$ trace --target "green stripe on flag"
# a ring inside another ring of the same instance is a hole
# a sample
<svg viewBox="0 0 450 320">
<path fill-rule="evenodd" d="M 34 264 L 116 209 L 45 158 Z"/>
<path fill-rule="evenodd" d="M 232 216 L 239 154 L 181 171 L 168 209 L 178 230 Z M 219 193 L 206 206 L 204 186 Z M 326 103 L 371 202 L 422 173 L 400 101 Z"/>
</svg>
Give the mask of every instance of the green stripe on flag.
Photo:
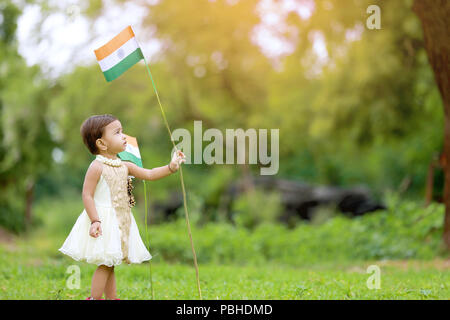
<svg viewBox="0 0 450 320">
<path fill-rule="evenodd" d="M 130 54 L 124 59 L 113 67 L 103 72 L 105 79 L 109 82 L 116 79 L 117 78 L 123 73 L 131 67 L 142 59 L 144 58 L 142 52 L 140 48 L 138 48 Z"/>
<path fill-rule="evenodd" d="M 133 163 L 142 168 L 143 166 L 141 159 L 140 159 L 134 155 L 126 151 L 122 151 L 124 152 L 120 152 L 118 155 L 121 160 L 133 162 Z"/>
</svg>

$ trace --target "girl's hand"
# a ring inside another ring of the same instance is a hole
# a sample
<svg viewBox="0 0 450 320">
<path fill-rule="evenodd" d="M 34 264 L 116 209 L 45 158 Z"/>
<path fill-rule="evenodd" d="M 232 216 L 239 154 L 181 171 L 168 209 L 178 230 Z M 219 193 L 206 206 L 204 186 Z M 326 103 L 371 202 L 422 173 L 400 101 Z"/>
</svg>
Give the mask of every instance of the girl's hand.
<svg viewBox="0 0 450 320">
<path fill-rule="evenodd" d="M 173 155 L 170 163 L 169 166 L 171 170 L 176 171 L 179 169 L 180 165 L 186 161 L 185 156 L 183 152 L 179 150 L 177 150 Z"/>
<path fill-rule="evenodd" d="M 89 235 L 92 237 L 97 238 L 98 236 L 102 235 L 101 224 L 100 222 L 94 222 L 91 226 L 89 231 Z"/>
</svg>

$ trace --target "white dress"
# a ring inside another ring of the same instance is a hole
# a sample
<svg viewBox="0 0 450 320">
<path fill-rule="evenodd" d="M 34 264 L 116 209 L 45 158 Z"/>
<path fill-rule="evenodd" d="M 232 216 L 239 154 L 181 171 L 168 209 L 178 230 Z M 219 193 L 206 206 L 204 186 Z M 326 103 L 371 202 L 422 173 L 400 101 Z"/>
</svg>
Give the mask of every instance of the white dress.
<svg viewBox="0 0 450 320">
<path fill-rule="evenodd" d="M 120 159 L 113 166 L 108 163 L 103 156 L 97 155 L 96 159 L 102 163 L 102 172 L 95 190 L 94 199 L 95 205 L 101 225 L 102 234 L 96 238 L 89 236 L 91 221 L 85 209 L 79 216 L 72 229 L 59 251 L 78 261 L 85 261 L 92 264 L 109 266 L 118 265 L 123 261 L 128 264 L 133 263 L 141 263 L 152 258 L 140 236 L 139 231 L 130 207 L 127 187 L 128 167 L 122 163 Z"/>
</svg>

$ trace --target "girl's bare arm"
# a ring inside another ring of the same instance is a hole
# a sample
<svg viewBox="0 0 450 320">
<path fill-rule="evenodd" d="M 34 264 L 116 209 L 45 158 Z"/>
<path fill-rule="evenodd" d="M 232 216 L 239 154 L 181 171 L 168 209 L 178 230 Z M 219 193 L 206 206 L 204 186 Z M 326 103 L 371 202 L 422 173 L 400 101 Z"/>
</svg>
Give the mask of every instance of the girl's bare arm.
<svg viewBox="0 0 450 320">
<path fill-rule="evenodd" d="M 101 164 L 97 161 L 93 161 L 89 167 L 86 173 L 84 182 L 83 186 L 82 197 L 85 209 L 91 221 L 99 220 L 98 214 L 95 207 L 94 198 L 95 190 L 100 177 L 102 172 L 102 168 Z"/>
<path fill-rule="evenodd" d="M 173 154 L 171 162 L 168 165 L 151 169 L 142 168 L 138 166 L 133 163 L 127 161 L 123 162 L 127 165 L 129 174 L 139 179 L 144 180 L 157 180 L 165 177 L 178 170 L 180 165 L 186 161 L 185 156 L 183 152 L 177 149 L 177 152 Z"/>
<path fill-rule="evenodd" d="M 144 180 L 157 180 L 165 177 L 171 174 L 172 173 L 169 169 L 167 165 L 160 167 L 158 167 L 151 169 L 142 168 L 138 166 L 133 163 L 126 161 L 124 161 L 128 168 L 129 175 L 131 175 L 139 179 Z"/>
</svg>

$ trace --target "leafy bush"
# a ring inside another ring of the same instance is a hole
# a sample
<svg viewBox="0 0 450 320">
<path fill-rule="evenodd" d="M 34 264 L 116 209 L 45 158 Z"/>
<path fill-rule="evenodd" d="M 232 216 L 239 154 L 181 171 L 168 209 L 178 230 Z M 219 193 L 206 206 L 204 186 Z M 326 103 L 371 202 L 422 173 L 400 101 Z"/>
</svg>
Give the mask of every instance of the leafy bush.
<svg viewBox="0 0 450 320">
<path fill-rule="evenodd" d="M 431 259 L 442 254 L 442 228 L 444 209 L 442 204 L 432 204 L 426 209 L 413 202 L 402 201 L 394 196 L 389 196 L 388 202 L 389 210 L 376 212 L 352 219 L 341 215 L 330 219 L 318 226 L 306 223 L 302 223 L 292 230 L 283 225 L 264 222 L 255 226 L 253 230 L 224 223 L 210 223 L 200 227 L 191 225 L 194 244 L 199 262 L 234 263 L 259 263 L 269 261 L 292 265 L 304 265 L 327 262 L 344 262 L 354 260 L 395 259 Z M 192 262 L 191 249 L 184 220 L 180 219 L 174 223 L 158 225 L 151 228 L 150 235 L 150 249 L 158 253 L 161 258 L 173 261 Z"/>
<path fill-rule="evenodd" d="M 16 199 L 18 193 L 24 195 L 24 189 L 19 185 L 17 184 L 9 188 L 2 189 L 2 194 L 0 194 L 0 225 L 13 232 L 18 234 L 26 229 L 25 221 L 25 197 Z"/>
<path fill-rule="evenodd" d="M 252 229 L 262 223 L 275 223 L 282 212 L 282 207 L 279 194 L 275 193 L 276 192 L 268 193 L 255 188 L 237 198 L 232 207 L 233 213 L 233 220 L 237 226 Z"/>
<path fill-rule="evenodd" d="M 355 261 L 390 259 L 431 259 L 444 254 L 441 250 L 444 206 L 435 202 L 426 208 L 414 202 L 402 200 L 391 194 L 387 200 L 388 210 L 379 211 L 355 218 L 350 218 L 340 215 L 332 217 L 319 225 L 302 222 L 292 229 L 279 223 L 259 222 L 252 229 L 223 222 L 199 224 L 190 222 L 194 245 L 199 263 L 216 263 L 259 264 L 269 262 L 297 266 L 328 263 L 343 263 Z M 149 247 L 155 261 L 192 263 L 192 252 L 184 215 L 173 222 L 161 224 L 149 224 L 148 229 Z M 54 239 L 60 245 L 69 232 L 82 208 L 79 201 L 67 199 L 63 201 L 42 201 L 36 211 L 37 218 L 41 221 L 41 232 Z M 146 241 L 144 219 L 135 208 L 134 213 L 143 240 Z M 197 220 L 194 213 L 192 220 Z M 55 254 L 59 254 L 55 246 Z"/>
</svg>

